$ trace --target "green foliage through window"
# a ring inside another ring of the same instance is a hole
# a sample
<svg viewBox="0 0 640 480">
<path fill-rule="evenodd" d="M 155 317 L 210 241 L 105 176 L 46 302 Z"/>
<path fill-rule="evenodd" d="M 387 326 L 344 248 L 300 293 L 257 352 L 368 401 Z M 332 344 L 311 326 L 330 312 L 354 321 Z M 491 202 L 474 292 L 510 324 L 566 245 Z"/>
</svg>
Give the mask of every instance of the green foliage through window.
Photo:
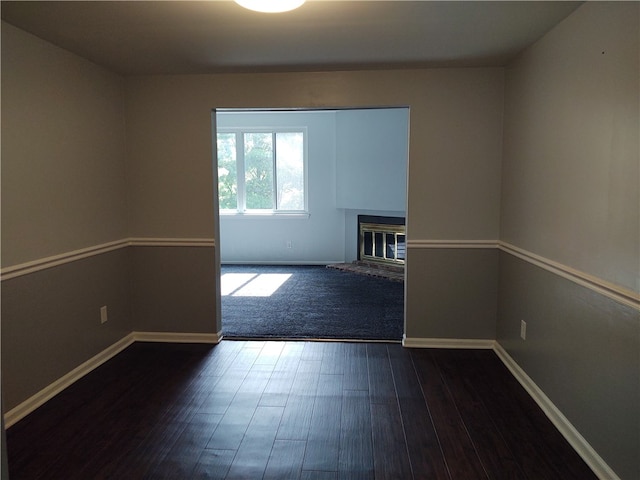
<svg viewBox="0 0 640 480">
<path fill-rule="evenodd" d="M 219 203 L 220 209 L 233 209 L 237 208 L 237 175 L 236 152 L 236 137 L 234 133 L 218 133 L 217 138 L 218 162 L 218 181 Z"/>
<path fill-rule="evenodd" d="M 286 132 L 248 132 L 239 130 L 234 132 L 217 133 L 219 206 L 221 210 L 235 210 L 239 212 L 254 211 L 305 211 L 304 133 L 300 131 Z"/>
<path fill-rule="evenodd" d="M 244 133 L 244 157 L 245 175 L 246 209 L 274 209 L 273 186 L 273 145 L 272 140 L 274 136 L 270 133 Z"/>
</svg>

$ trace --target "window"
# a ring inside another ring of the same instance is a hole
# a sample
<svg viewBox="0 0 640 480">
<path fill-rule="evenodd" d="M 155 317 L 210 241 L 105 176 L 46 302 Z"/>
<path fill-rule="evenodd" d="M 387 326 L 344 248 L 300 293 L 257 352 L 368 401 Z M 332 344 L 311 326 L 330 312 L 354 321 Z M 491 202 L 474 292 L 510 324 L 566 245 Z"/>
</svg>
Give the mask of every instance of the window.
<svg viewBox="0 0 640 480">
<path fill-rule="evenodd" d="M 217 132 L 219 206 L 222 213 L 293 213 L 306 212 L 306 178 L 305 129 L 289 130 L 225 130 Z"/>
</svg>

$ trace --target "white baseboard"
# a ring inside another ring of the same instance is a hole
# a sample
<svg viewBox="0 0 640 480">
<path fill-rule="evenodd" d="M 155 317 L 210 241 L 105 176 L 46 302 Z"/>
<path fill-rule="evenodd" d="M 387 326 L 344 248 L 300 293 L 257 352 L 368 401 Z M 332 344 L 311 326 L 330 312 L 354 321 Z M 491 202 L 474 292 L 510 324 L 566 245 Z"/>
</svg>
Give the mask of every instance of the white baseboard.
<svg viewBox="0 0 640 480">
<path fill-rule="evenodd" d="M 168 332 L 140 332 L 134 331 L 132 334 L 135 341 L 142 342 L 184 343 L 194 343 L 217 344 L 222 340 L 222 333 L 190 333 Z"/>
<path fill-rule="evenodd" d="M 221 332 L 211 334 L 199 333 L 136 332 L 132 332 L 120 340 L 72 370 L 15 407 L 6 413 L 4 417 L 6 429 L 10 427 L 42 405 L 47 401 L 116 355 L 135 342 L 195 343 L 218 344 L 222 338 Z"/>
<path fill-rule="evenodd" d="M 461 339 L 439 338 L 411 338 L 404 335 L 402 343 L 404 347 L 411 348 L 425 348 L 476 349 L 494 349 L 495 340 L 483 339 Z"/>
<path fill-rule="evenodd" d="M 494 351 L 500 359 L 543 411 L 550 420 L 574 449 L 601 480 L 621 480 L 616 474 L 598 454 L 587 441 L 546 395 L 497 341 L 495 342 Z"/>
<path fill-rule="evenodd" d="M 236 265 L 250 266 L 254 265 L 258 266 L 262 265 L 277 266 L 325 266 L 331 264 L 345 263 L 338 260 L 328 260 L 324 261 L 318 260 L 281 260 L 267 261 L 245 260 L 221 260 L 221 266 Z"/>
<path fill-rule="evenodd" d="M 119 353 L 134 342 L 134 338 L 133 334 L 129 334 L 93 357 L 83 363 L 12 409 L 5 414 L 5 427 L 8 428 L 42 405 L 47 401 Z"/>
</svg>

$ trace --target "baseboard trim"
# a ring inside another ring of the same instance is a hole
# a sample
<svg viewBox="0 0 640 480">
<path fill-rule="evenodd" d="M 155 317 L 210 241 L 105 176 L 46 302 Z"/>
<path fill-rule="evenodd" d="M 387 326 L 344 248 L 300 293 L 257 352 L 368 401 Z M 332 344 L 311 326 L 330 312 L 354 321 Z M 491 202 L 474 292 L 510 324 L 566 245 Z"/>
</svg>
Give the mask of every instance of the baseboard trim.
<svg viewBox="0 0 640 480">
<path fill-rule="evenodd" d="M 421 348 L 464 349 L 493 349 L 495 342 L 494 340 L 484 339 L 461 339 L 439 338 L 415 338 L 407 337 L 404 334 L 402 342 L 402 346 L 409 348 Z"/>
<path fill-rule="evenodd" d="M 132 334 L 135 341 L 138 342 L 149 342 L 172 343 L 193 343 L 216 344 L 223 340 L 222 332 L 214 333 L 190 333 L 168 332 L 142 332 L 134 331 Z"/>
<path fill-rule="evenodd" d="M 309 337 L 311 338 L 289 337 L 277 337 L 259 338 L 247 336 L 248 337 L 240 336 L 236 336 L 232 337 L 225 337 L 225 341 L 276 341 L 299 342 L 311 342 L 334 343 L 369 343 L 400 344 L 401 340 L 362 339 L 351 339 L 329 338 L 317 338 Z"/>
<path fill-rule="evenodd" d="M 338 260 L 330 260 L 322 261 L 318 260 L 308 261 L 303 260 L 291 261 L 284 260 L 262 261 L 249 260 L 243 261 L 225 260 L 220 262 L 222 266 L 235 265 L 247 265 L 245 266 L 258 265 L 283 266 L 325 266 L 331 264 L 345 263 Z"/>
<path fill-rule="evenodd" d="M 6 429 L 10 427 L 45 403 L 59 393 L 122 351 L 134 342 L 134 335 L 131 333 L 72 370 L 6 413 L 4 417 Z"/>
<path fill-rule="evenodd" d="M 221 332 L 211 334 L 201 333 L 150 332 L 132 332 L 123 338 L 69 372 L 12 409 L 5 414 L 4 418 L 7 429 L 35 410 L 49 400 L 113 357 L 135 342 L 191 343 L 218 344 L 223 337 Z"/>
<path fill-rule="evenodd" d="M 493 349 L 496 354 L 513 375 L 543 411 L 550 420 L 574 449 L 601 480 L 621 480 L 616 474 L 598 454 L 595 450 L 555 405 L 498 342 L 495 342 Z"/>
</svg>

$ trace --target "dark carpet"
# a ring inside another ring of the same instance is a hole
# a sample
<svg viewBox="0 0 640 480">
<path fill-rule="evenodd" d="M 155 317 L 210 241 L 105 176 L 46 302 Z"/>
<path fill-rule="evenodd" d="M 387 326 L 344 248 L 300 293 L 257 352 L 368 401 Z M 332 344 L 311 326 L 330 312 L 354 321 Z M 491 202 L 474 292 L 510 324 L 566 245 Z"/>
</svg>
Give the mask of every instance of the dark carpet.
<svg viewBox="0 0 640 480">
<path fill-rule="evenodd" d="M 228 338 L 349 339 L 398 341 L 402 339 L 404 311 L 404 287 L 402 283 L 330 269 L 320 266 L 279 266 L 223 265 L 222 328 L 223 335 Z M 284 280 L 283 275 L 290 275 L 282 285 L 269 296 L 253 296 L 256 292 L 264 294 L 259 287 L 270 279 Z"/>
</svg>

